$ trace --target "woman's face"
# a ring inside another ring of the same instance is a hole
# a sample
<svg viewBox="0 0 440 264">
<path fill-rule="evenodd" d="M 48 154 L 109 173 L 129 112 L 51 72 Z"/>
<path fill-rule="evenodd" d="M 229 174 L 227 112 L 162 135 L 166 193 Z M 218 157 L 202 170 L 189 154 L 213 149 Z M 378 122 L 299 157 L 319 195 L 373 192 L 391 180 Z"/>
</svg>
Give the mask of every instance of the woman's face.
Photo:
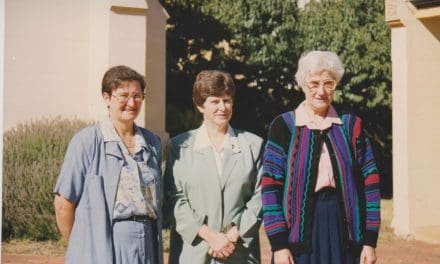
<svg viewBox="0 0 440 264">
<path fill-rule="evenodd" d="M 138 115 L 140 111 L 144 97 L 142 92 L 140 83 L 137 81 L 127 81 L 121 83 L 119 87 L 112 92 L 112 96 L 106 93 L 103 93 L 103 97 L 106 104 L 109 110 L 110 118 L 115 121 L 123 123 L 132 123 Z"/>
<path fill-rule="evenodd" d="M 212 125 L 218 127 L 226 127 L 231 119 L 233 107 L 233 102 L 231 96 L 226 94 L 219 96 L 209 96 L 201 106 L 197 106 L 197 108 L 203 116 L 204 122 L 208 124 L 208 125 Z"/>
<path fill-rule="evenodd" d="M 306 104 L 316 113 L 321 114 L 325 114 L 330 106 L 333 99 L 334 90 L 336 82 L 332 76 L 328 72 L 324 71 L 322 72 L 309 75 L 306 81 L 306 86 L 303 90 L 305 94 Z"/>
</svg>

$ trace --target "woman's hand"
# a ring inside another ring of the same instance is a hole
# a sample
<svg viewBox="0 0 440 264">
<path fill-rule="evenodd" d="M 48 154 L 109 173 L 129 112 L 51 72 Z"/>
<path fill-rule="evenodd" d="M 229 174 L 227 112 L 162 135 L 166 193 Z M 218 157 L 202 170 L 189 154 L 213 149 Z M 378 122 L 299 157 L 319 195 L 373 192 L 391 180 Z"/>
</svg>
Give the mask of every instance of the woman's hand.
<svg viewBox="0 0 440 264">
<path fill-rule="evenodd" d="M 227 259 L 233 253 L 235 249 L 235 245 L 229 240 L 225 234 L 221 233 L 216 233 L 211 239 L 207 241 L 210 247 L 210 251 L 207 253 L 211 252 L 211 256 L 215 258 L 223 259 Z"/>
<path fill-rule="evenodd" d="M 375 248 L 374 248 L 370 246 L 364 245 L 360 256 L 360 264 L 375 264 L 377 259 L 375 251 Z"/>
<path fill-rule="evenodd" d="M 234 252 L 235 248 L 234 243 L 230 241 L 226 235 L 222 233 L 214 231 L 204 224 L 199 231 L 199 236 L 208 243 L 210 248 L 208 253 L 211 257 L 221 259 L 226 259 Z"/>
<path fill-rule="evenodd" d="M 232 242 L 236 244 L 240 236 L 238 230 L 236 226 L 234 225 L 226 234 L 227 238 Z"/>
<path fill-rule="evenodd" d="M 234 247 L 234 249 L 233 250 L 230 246 L 228 252 L 231 256 L 232 254 L 235 249 L 235 245 L 237 242 L 239 238 L 239 235 L 238 230 L 236 226 L 233 226 L 225 235 L 228 240 L 233 243 Z M 219 252 L 214 251 L 213 247 L 212 249 L 211 247 L 208 252 L 209 255 L 215 258 L 222 259 L 224 260 L 228 258 L 227 257 L 223 257 L 225 256 Z"/>
<path fill-rule="evenodd" d="M 281 249 L 274 252 L 274 264 L 294 264 L 294 259 L 289 249 Z"/>
</svg>

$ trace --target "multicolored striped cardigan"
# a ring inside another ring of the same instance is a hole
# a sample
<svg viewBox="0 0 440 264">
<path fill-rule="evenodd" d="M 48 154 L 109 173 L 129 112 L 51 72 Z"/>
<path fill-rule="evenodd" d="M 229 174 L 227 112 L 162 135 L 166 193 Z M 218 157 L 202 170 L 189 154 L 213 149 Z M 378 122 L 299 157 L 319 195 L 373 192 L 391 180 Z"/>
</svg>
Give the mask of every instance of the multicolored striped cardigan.
<svg viewBox="0 0 440 264">
<path fill-rule="evenodd" d="M 262 198 L 263 204 L 264 226 L 273 251 L 285 248 L 290 248 L 294 254 L 311 251 L 311 238 L 314 202 L 314 191 L 317 179 L 318 164 L 322 147 L 325 143 L 330 153 L 340 205 L 345 225 L 344 235 L 345 239 L 345 247 L 360 250 L 363 245 L 376 246 L 380 222 L 380 201 L 379 176 L 369 141 L 361 132 L 361 119 L 351 114 L 340 115 L 343 125 L 333 124 L 328 130 L 311 130 L 304 126 L 296 127 L 294 110 L 280 115 L 272 121 L 263 157 Z"/>
</svg>

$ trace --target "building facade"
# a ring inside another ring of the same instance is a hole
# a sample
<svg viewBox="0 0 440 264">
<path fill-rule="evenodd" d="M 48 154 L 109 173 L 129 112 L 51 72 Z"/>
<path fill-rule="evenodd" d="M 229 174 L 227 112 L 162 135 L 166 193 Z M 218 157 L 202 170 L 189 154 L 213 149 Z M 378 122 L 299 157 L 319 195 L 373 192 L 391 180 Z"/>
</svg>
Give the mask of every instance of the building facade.
<svg viewBox="0 0 440 264">
<path fill-rule="evenodd" d="M 47 0 L 5 0 L 5 38 L 4 61 L 4 131 L 20 123 L 43 118 L 52 118 L 58 116 L 93 121 L 106 117 L 106 109 L 101 96 L 100 88 L 102 76 L 109 67 L 124 64 L 145 75 L 147 83 L 147 95 L 143 110 L 136 122 L 158 134 L 164 139 L 168 136 L 165 131 L 166 34 L 165 36 L 167 14 L 157 0 L 61 0 L 57 1 Z"/>
<path fill-rule="evenodd" d="M 435 243 L 440 243 L 440 197 L 439 192 L 440 176 L 438 152 L 440 154 L 440 132 L 438 120 L 440 113 L 440 1 L 427 0 L 423 1 L 386 0 L 386 19 L 391 29 L 392 44 L 393 120 L 393 197 L 394 211 L 392 224 L 397 235 L 404 237 Z"/>
</svg>

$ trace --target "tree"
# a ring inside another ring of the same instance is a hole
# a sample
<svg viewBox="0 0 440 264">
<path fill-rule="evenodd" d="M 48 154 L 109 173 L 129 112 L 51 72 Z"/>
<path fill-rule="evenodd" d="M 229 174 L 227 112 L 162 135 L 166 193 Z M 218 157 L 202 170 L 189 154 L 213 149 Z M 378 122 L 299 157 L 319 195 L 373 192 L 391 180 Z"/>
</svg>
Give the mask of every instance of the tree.
<svg viewBox="0 0 440 264">
<path fill-rule="evenodd" d="M 341 58 L 347 70 L 336 93 L 335 103 L 338 109 L 353 111 L 363 118 L 367 133 L 373 140 L 373 145 L 376 150 L 378 162 L 384 176 L 386 189 L 391 190 L 391 93 L 390 32 L 384 20 L 384 2 L 377 0 L 370 1 L 354 0 L 334 0 L 312 1 L 302 10 L 297 10 L 296 1 L 280 0 L 256 0 L 252 1 L 240 0 L 167 0 L 162 2 L 170 14 L 167 53 L 168 64 L 167 89 L 167 101 L 170 105 L 167 114 L 167 129 L 173 135 L 196 126 L 200 120 L 193 110 L 191 98 L 192 84 L 197 73 L 205 69 L 219 69 L 231 73 L 235 80 L 237 88 L 232 126 L 252 131 L 264 137 L 270 121 L 279 113 L 293 109 L 304 99 L 303 93 L 294 89 L 295 83 L 293 78 L 299 57 L 303 52 L 316 49 L 335 51 Z"/>
<path fill-rule="evenodd" d="M 231 73 L 235 80 L 237 88 L 237 93 L 232 124 L 238 127 L 253 131 L 263 136 L 269 121 L 277 114 L 284 110 L 292 107 L 291 93 L 300 94 L 292 89 L 293 75 L 292 70 L 295 66 L 298 55 L 295 41 L 297 9 L 294 1 L 267 0 L 269 1 L 221 0 L 204 1 L 200 0 L 172 0 L 163 2 L 171 17 L 169 21 L 167 56 L 168 60 L 167 97 L 168 102 L 182 110 L 176 111 L 170 106 L 172 112 L 168 112 L 168 125 L 180 122 L 172 117 L 181 116 L 182 112 L 192 112 L 191 93 L 191 88 L 196 74 L 204 69 L 220 69 Z M 186 115 L 185 123 L 195 124 L 194 119 Z M 182 131 L 168 131 L 172 134 Z M 188 128 L 183 123 L 180 127 Z"/>
</svg>

